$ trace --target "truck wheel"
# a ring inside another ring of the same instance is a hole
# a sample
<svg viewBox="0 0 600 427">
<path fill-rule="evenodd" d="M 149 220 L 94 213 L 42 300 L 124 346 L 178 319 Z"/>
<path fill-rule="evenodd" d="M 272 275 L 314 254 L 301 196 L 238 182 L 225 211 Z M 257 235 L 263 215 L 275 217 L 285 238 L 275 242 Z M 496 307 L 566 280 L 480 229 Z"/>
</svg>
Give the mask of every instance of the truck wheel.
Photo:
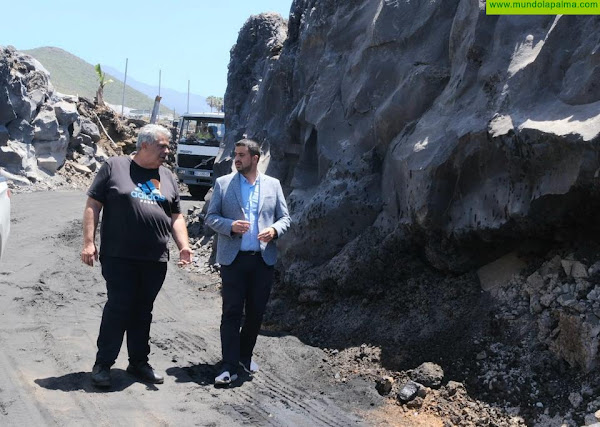
<svg viewBox="0 0 600 427">
<path fill-rule="evenodd" d="M 196 185 L 188 185 L 188 189 L 192 197 L 199 200 L 204 200 L 204 198 L 210 187 L 206 186 Z"/>
</svg>

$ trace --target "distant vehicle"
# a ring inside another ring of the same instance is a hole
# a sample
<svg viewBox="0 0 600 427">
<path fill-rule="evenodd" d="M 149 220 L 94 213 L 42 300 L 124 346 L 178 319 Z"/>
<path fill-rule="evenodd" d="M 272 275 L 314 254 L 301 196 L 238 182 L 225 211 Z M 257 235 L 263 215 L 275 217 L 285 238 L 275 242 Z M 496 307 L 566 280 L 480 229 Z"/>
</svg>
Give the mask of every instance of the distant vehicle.
<svg viewBox="0 0 600 427">
<path fill-rule="evenodd" d="M 186 113 L 179 118 L 179 128 L 177 141 L 176 164 L 176 173 L 179 181 L 186 184 L 192 197 L 199 199 L 203 199 L 207 192 L 213 184 L 214 179 L 213 170 L 214 161 L 218 153 L 225 131 L 223 113 Z"/>
<path fill-rule="evenodd" d="M 10 210 L 11 202 L 10 200 L 11 194 L 7 184 L 6 178 L 0 176 L 0 259 L 5 250 L 6 244 L 10 230 Z"/>
</svg>

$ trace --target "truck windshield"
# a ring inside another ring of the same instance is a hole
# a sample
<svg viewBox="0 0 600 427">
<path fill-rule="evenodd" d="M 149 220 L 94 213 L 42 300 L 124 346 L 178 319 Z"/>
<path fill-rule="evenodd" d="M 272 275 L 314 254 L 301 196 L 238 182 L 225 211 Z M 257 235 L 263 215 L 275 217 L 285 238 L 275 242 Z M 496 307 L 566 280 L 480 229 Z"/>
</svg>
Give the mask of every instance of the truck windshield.
<svg viewBox="0 0 600 427">
<path fill-rule="evenodd" d="M 180 144 L 218 146 L 222 140 L 224 133 L 224 124 L 204 119 L 183 119 L 179 141 Z"/>
</svg>

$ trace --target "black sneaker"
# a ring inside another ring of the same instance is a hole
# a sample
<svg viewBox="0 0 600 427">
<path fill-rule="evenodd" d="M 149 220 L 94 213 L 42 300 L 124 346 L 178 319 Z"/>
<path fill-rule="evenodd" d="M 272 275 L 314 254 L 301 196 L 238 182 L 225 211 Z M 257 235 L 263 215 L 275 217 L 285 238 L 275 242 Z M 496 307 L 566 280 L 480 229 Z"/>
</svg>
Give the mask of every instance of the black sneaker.
<svg viewBox="0 0 600 427">
<path fill-rule="evenodd" d="M 92 385 L 105 388 L 110 387 L 111 383 L 110 367 L 106 365 L 96 364 L 93 367 L 91 377 Z"/>
<path fill-rule="evenodd" d="M 164 378 L 160 375 L 155 372 L 149 363 L 145 362 L 144 363 L 136 364 L 130 362 L 126 370 L 131 374 L 136 377 L 141 381 L 156 384 L 161 384 L 164 382 Z"/>
</svg>

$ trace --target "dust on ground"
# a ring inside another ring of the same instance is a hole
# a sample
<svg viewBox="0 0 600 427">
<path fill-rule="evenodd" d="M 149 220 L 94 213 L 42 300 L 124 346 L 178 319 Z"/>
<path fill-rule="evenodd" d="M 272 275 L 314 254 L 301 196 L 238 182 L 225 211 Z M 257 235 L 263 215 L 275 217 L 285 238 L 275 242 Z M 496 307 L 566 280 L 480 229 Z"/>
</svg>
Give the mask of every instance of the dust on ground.
<svg viewBox="0 0 600 427">
<path fill-rule="evenodd" d="M 219 369 L 220 353 L 219 327 L 220 319 L 220 296 L 215 274 L 199 274 L 193 268 L 179 269 L 171 259 L 166 281 L 155 303 L 151 339 L 150 361 L 159 372 L 166 373 L 164 385 L 142 384 L 126 373 L 126 348 L 122 350 L 113 369 L 113 387 L 105 392 L 91 386 L 89 374 L 94 361 L 97 335 L 106 292 L 99 266 L 89 267 L 80 262 L 82 214 L 86 195 L 79 191 L 45 191 L 32 193 L 17 193 L 13 198 L 13 216 L 11 234 L 6 253 L 0 265 L 0 297 L 2 324 L 0 331 L 0 419 L 3 425 L 200 425 L 212 426 L 255 425 L 289 426 L 306 425 L 336 426 L 368 425 L 368 410 L 378 406 L 382 398 L 366 383 L 355 390 L 341 390 L 315 367 L 324 356 L 323 350 L 303 343 L 292 335 L 265 331 L 259 338 L 255 357 L 262 370 L 254 376 L 243 376 L 230 388 L 214 388 L 213 381 Z M 360 406 L 367 411 L 366 415 L 358 412 Z"/>
<path fill-rule="evenodd" d="M 482 291 L 475 274 L 445 275 L 432 269 L 414 254 L 397 261 L 402 267 L 402 274 L 379 283 L 372 283 L 362 292 L 347 295 L 325 290 L 317 300 L 306 300 L 280 283 L 276 285 L 259 342 L 257 358 L 264 370 L 254 378 L 244 378 L 231 389 L 222 390 L 211 387 L 219 363 L 220 278 L 212 256 L 213 237 L 203 228 L 203 201 L 192 200 L 182 187 L 182 208 L 187 217 L 195 257 L 192 266 L 179 270 L 172 262 L 167 280 L 156 304 L 152 341 L 154 366 L 168 375 L 164 386 L 145 386 L 132 379 L 122 370 L 126 365 L 124 348 L 114 371 L 115 386 L 110 393 L 99 393 L 88 383 L 105 291 L 99 268 L 90 269 L 79 262 L 81 218 L 86 190 L 95 176 L 68 160 L 57 172 L 27 186 L 14 185 L 12 232 L 7 254 L 0 265 L 4 327 L 0 334 L 4 383 L 0 383 L 0 412 L 8 424 L 65 424 L 76 423 L 108 425 L 126 419 L 150 425 L 190 424 L 211 425 L 333 425 L 456 426 L 585 425 L 595 421 L 594 413 L 600 408 L 600 379 L 596 373 L 585 374 L 549 351 L 538 339 L 539 328 L 530 314 L 530 296 L 522 294 L 526 277 L 558 254 L 565 259 L 575 252 L 589 266 L 600 258 L 600 250 L 585 242 L 579 248 L 557 247 L 530 257 L 528 269 L 494 296 Z M 417 383 L 418 392 L 407 401 L 400 398 L 414 379 L 414 373 L 423 363 L 433 363 L 443 370 L 441 382 L 433 387 Z M 598 275 L 585 279 L 587 289 L 600 284 Z M 560 286 L 575 285 L 563 274 L 556 276 Z M 105 136 L 97 144 L 108 151 L 113 145 Z"/>
<path fill-rule="evenodd" d="M 179 270 L 171 261 L 168 278 L 155 306 L 151 362 L 168 375 L 164 387 L 139 384 L 125 373 L 126 355 L 124 348 L 114 370 L 115 386 L 110 393 L 100 393 L 88 383 L 95 350 L 95 340 L 106 292 L 98 267 L 90 268 L 80 263 L 81 219 L 85 198 L 83 191 L 18 192 L 13 199 L 12 233 L 7 253 L 0 266 L 2 314 L 5 326 L 1 332 L 4 384 L 0 386 L 0 407 L 7 423 L 87 423 L 110 424 L 124 416 L 149 424 L 184 424 L 204 420 L 201 425 L 427 425 L 456 426 L 583 425 L 592 421 L 594 412 L 600 408 L 598 374 L 584 374 L 551 353 L 536 339 L 537 329 L 528 317 L 528 299 L 516 292 L 523 280 L 558 252 L 531 259 L 530 268 L 503 290 L 514 297 L 501 299 L 482 291 L 474 274 L 448 276 L 432 270 L 417 258 L 405 259 L 409 280 L 394 288 L 390 283 L 374 284 L 367 298 L 363 295 L 328 295 L 320 302 L 298 302 L 298 296 L 277 284 L 257 348 L 257 360 L 263 369 L 259 375 L 243 379 L 230 390 L 213 389 L 212 382 L 219 364 L 220 281 L 217 267 L 210 265 L 213 237 L 202 235 L 202 203 L 183 195 L 182 206 L 189 222 L 195 256 L 193 265 Z M 441 382 L 434 386 L 419 386 L 418 393 L 407 402 L 399 399 L 404 387 L 414 381 L 414 372 L 425 362 L 436 364 L 443 370 Z M 588 265 L 600 257 L 600 251 L 589 250 Z M 598 277 L 587 278 L 593 288 Z"/>
<path fill-rule="evenodd" d="M 528 265 L 522 272 L 492 292 L 484 292 L 475 274 L 449 275 L 435 271 L 413 254 L 398 261 L 409 273 L 382 283 L 370 283 L 363 293 L 343 295 L 335 290 L 322 290 L 318 299 L 306 300 L 292 290 L 278 285 L 266 321 L 267 327 L 293 334 L 308 344 L 323 348 L 327 357 L 319 364 L 324 373 L 342 388 L 359 378 L 377 387 L 387 404 L 378 414 L 388 421 L 390 413 L 399 425 L 418 425 L 435 419 L 445 426 L 515 426 L 519 425 L 552 426 L 577 426 L 595 423 L 600 405 L 600 377 L 594 369 L 589 374 L 574 362 L 570 364 L 549 349 L 560 332 L 556 319 L 547 320 L 544 316 L 552 311 L 583 319 L 594 319 L 598 308 L 597 296 L 600 284 L 600 248 L 592 242 L 578 242 L 555 247 L 547 246 L 542 253 L 522 254 Z M 428 386 L 415 381 L 415 373 L 424 364 L 435 364 L 442 372 L 438 385 Z M 553 268 L 534 292 L 528 282 L 540 272 Z M 567 274 L 565 269 L 568 264 L 584 266 L 581 278 Z M 407 386 L 416 382 L 418 393 L 407 399 L 401 398 Z M 594 354 L 593 343 L 596 338 L 590 337 L 590 354 Z M 574 347 L 579 350 L 578 337 L 573 337 Z M 540 297 L 546 306 L 540 306 Z"/>
</svg>

